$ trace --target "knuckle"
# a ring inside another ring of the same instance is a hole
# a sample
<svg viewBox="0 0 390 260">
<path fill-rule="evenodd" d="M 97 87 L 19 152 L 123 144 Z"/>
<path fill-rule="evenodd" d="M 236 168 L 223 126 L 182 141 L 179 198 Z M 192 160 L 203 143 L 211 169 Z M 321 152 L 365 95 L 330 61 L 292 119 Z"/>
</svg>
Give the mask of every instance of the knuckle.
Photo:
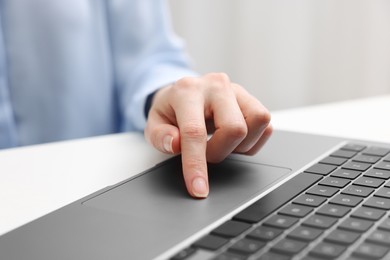
<svg viewBox="0 0 390 260">
<path fill-rule="evenodd" d="M 184 89 L 191 89 L 196 86 L 197 82 L 197 80 L 195 78 L 191 77 L 185 77 L 183 78 L 182 78 L 177 81 L 176 82 L 173 87 L 175 88 Z"/>
<path fill-rule="evenodd" d="M 258 112 L 248 116 L 247 119 L 248 124 L 257 127 L 269 125 L 269 124 L 271 120 L 271 115 L 267 110 L 259 112 Z"/>
<path fill-rule="evenodd" d="M 248 128 L 247 128 L 246 124 L 238 123 L 234 124 L 231 124 L 225 127 L 226 135 L 233 138 L 238 139 L 243 139 L 247 136 L 248 132 Z"/>
<path fill-rule="evenodd" d="M 207 140 L 207 131 L 205 127 L 199 124 L 193 123 L 189 123 L 187 124 L 181 128 L 181 135 L 185 138 L 191 139 L 198 140 L 201 142 Z"/>
<path fill-rule="evenodd" d="M 230 80 L 228 75 L 224 73 L 211 73 L 206 76 L 211 80 L 213 86 L 223 88 L 231 85 Z"/>
</svg>

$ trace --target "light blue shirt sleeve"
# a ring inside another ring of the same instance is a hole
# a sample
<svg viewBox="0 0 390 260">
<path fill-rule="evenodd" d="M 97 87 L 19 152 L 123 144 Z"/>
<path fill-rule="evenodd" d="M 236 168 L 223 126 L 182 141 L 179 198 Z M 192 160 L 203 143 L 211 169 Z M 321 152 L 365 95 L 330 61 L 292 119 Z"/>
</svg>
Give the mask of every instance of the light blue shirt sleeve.
<svg viewBox="0 0 390 260">
<path fill-rule="evenodd" d="M 89 1 L 71 0 L 63 1 L 41 0 L 0 0 L 0 148 L 85 137 L 127 131 L 142 130 L 145 125 L 144 108 L 146 97 L 159 88 L 173 82 L 182 77 L 197 75 L 189 68 L 189 61 L 182 42 L 172 31 L 165 2 L 160 0 L 119 0 L 107 1 L 103 0 Z"/>
</svg>

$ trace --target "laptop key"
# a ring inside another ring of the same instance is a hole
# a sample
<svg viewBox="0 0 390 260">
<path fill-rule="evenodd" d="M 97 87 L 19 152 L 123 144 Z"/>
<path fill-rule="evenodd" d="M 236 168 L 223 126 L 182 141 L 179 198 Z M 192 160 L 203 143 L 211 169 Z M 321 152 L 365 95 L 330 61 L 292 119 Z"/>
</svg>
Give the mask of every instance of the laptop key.
<svg viewBox="0 0 390 260">
<path fill-rule="evenodd" d="M 318 174 L 323 175 L 327 175 L 336 169 L 338 167 L 331 165 L 318 163 L 314 165 L 305 170 L 305 172 L 310 173 Z"/>
<path fill-rule="evenodd" d="M 326 229 L 334 225 L 337 221 L 337 219 L 335 218 L 314 214 L 305 220 L 302 224 L 303 225 L 321 229 Z"/>
<path fill-rule="evenodd" d="M 366 187 L 354 185 L 351 185 L 347 187 L 340 193 L 345 194 L 352 195 L 362 197 L 367 197 L 375 190 L 372 188 Z"/>
<path fill-rule="evenodd" d="M 361 171 L 365 171 L 372 166 L 370 165 L 372 164 L 358 162 L 350 161 L 343 165 L 342 168 L 347 169 Z"/>
<path fill-rule="evenodd" d="M 259 222 L 271 213 L 283 205 L 315 183 L 322 178 L 321 176 L 313 174 L 305 173 L 301 173 L 296 176 L 268 194 L 236 215 L 233 219 L 244 221 L 244 222 L 255 223 Z"/>
<path fill-rule="evenodd" d="M 369 169 L 365 174 L 364 172 L 364 176 L 378 178 L 382 179 L 386 179 L 386 180 L 390 178 L 390 171 L 386 170 L 378 169 L 372 168 L 374 169 Z"/>
<path fill-rule="evenodd" d="M 383 157 L 384 156 L 390 152 L 390 149 L 382 147 L 379 147 L 373 146 L 366 149 L 361 153 L 364 154 L 370 155 Z"/>
<path fill-rule="evenodd" d="M 251 227 L 252 225 L 247 223 L 231 220 L 230 220 L 221 225 L 212 231 L 211 233 L 219 236 L 228 237 L 235 237 L 239 235 Z"/>
<path fill-rule="evenodd" d="M 278 215 L 274 215 L 264 222 L 264 225 L 278 228 L 282 229 L 286 229 L 294 225 L 299 219 L 297 218 L 286 216 Z"/>
<path fill-rule="evenodd" d="M 287 237 L 294 239 L 296 239 L 309 242 L 310 241 L 312 241 L 322 234 L 323 232 L 322 230 L 309 227 L 302 226 L 298 226 L 287 235 Z"/>
<path fill-rule="evenodd" d="M 244 238 L 233 244 L 229 249 L 229 251 L 233 251 L 238 254 L 242 254 L 247 255 L 252 254 L 256 252 L 265 246 L 266 243 L 263 242 L 258 240 L 254 240 L 246 238 Z"/>
<path fill-rule="evenodd" d="M 277 228 L 262 226 L 260 226 L 258 227 L 248 234 L 248 237 L 255 239 L 266 241 L 270 241 L 274 239 L 280 235 L 283 231 L 283 230 Z"/>
<path fill-rule="evenodd" d="M 324 204 L 316 213 L 318 214 L 327 216 L 340 218 L 346 215 L 351 209 L 351 208 L 343 206 L 331 204 Z"/>
<path fill-rule="evenodd" d="M 347 150 L 357 152 L 359 152 L 365 149 L 367 147 L 364 145 L 357 144 L 351 143 L 349 143 L 345 145 L 340 149 L 343 150 Z"/>
<path fill-rule="evenodd" d="M 378 197 L 389 198 L 390 200 L 390 188 L 388 187 L 383 187 L 379 189 L 374 195 L 374 196 Z"/>
<path fill-rule="evenodd" d="M 316 185 L 307 191 L 307 195 L 308 194 L 316 195 L 326 197 L 331 197 L 339 191 L 340 190 L 336 188 L 319 185 Z"/>
<path fill-rule="evenodd" d="M 362 205 L 369 207 L 372 207 L 385 210 L 390 210 L 390 199 L 378 197 L 372 197 L 365 201 L 366 202 Z"/>
<path fill-rule="evenodd" d="M 342 158 L 329 156 L 325 158 L 320 161 L 321 164 L 328 164 L 332 165 L 339 166 L 343 164 L 348 160 L 344 158 Z"/>
<path fill-rule="evenodd" d="M 366 240 L 366 241 L 371 242 L 377 244 L 382 244 L 386 246 L 390 246 L 390 232 L 381 230 L 374 230 L 369 236 Z"/>
<path fill-rule="evenodd" d="M 374 165 L 374 168 L 386 170 L 390 170 L 390 162 L 386 161 L 382 161 Z"/>
<path fill-rule="evenodd" d="M 315 256 L 328 259 L 333 259 L 341 255 L 346 249 L 346 247 L 341 245 L 332 244 L 332 243 L 321 242 L 312 249 L 309 254 Z"/>
<path fill-rule="evenodd" d="M 372 243 L 364 243 L 360 245 L 354 250 L 353 255 L 360 257 L 364 259 L 380 259 L 386 255 L 388 253 L 389 249 L 389 248 L 383 246 L 371 244 Z"/>
<path fill-rule="evenodd" d="M 193 244 L 193 247 L 197 247 L 209 250 L 216 250 L 220 248 L 229 242 L 229 240 L 224 238 L 212 235 L 206 235 L 206 236 L 197 241 Z"/>
<path fill-rule="evenodd" d="M 349 179 L 354 179 L 361 175 L 361 172 L 359 171 L 344 169 L 339 169 L 335 171 L 329 176 L 344 178 Z"/>
<path fill-rule="evenodd" d="M 314 195 L 307 194 L 303 194 L 294 200 L 293 201 L 294 204 L 306 205 L 307 206 L 316 207 L 320 205 L 326 201 L 326 198 Z"/>
<path fill-rule="evenodd" d="M 368 187 L 376 188 L 380 186 L 384 183 L 384 180 L 376 178 L 372 178 L 363 176 L 361 177 L 360 177 L 352 183 L 355 185 L 358 185 Z"/>
<path fill-rule="evenodd" d="M 368 163 L 373 164 L 377 162 L 381 159 L 381 157 L 368 155 L 359 155 L 355 157 L 351 160 L 358 162 Z"/>
<path fill-rule="evenodd" d="M 351 214 L 352 217 L 365 219 L 370 220 L 374 220 L 372 221 L 378 220 L 383 217 L 383 216 L 386 212 L 382 210 L 372 208 L 362 206 L 364 207 L 360 207 Z"/>
<path fill-rule="evenodd" d="M 280 210 L 279 209 L 278 214 L 287 215 L 289 216 L 301 218 L 305 216 L 310 213 L 313 209 L 314 208 L 305 206 L 301 205 L 293 204 L 289 204 L 285 206 Z"/>
<path fill-rule="evenodd" d="M 348 179 L 333 177 L 326 177 L 326 178 L 322 180 L 319 184 L 319 185 L 323 185 L 338 188 L 344 188 L 350 181 Z"/>
<path fill-rule="evenodd" d="M 298 253 L 304 249 L 306 247 L 307 243 L 300 241 L 289 239 L 283 239 L 280 241 L 271 248 L 271 251 L 277 252 L 289 255 L 294 255 Z"/>
<path fill-rule="evenodd" d="M 339 225 L 340 230 L 341 229 L 343 229 L 355 232 L 359 232 L 362 233 L 368 230 L 373 224 L 373 222 L 371 221 L 355 218 L 352 218 L 350 217 L 346 219 Z"/>
<path fill-rule="evenodd" d="M 334 199 L 333 197 L 329 203 L 333 204 L 342 205 L 350 207 L 354 207 L 356 206 L 363 201 L 363 199 L 359 197 L 342 194 L 339 194 L 334 197 Z"/>
<path fill-rule="evenodd" d="M 353 157 L 357 154 L 357 152 L 345 150 L 338 150 L 336 151 L 329 156 L 338 157 L 340 157 L 349 159 Z"/>
<path fill-rule="evenodd" d="M 327 236 L 323 239 L 326 241 L 338 244 L 344 244 L 349 245 L 354 243 L 360 236 L 360 234 L 355 232 L 345 231 L 346 230 L 335 229 Z"/>
</svg>

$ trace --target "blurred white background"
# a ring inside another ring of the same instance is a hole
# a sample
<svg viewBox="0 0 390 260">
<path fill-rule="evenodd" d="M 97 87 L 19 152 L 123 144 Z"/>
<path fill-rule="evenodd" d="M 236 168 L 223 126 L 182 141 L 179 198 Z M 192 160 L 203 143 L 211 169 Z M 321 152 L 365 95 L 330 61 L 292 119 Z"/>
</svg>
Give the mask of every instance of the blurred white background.
<svg viewBox="0 0 390 260">
<path fill-rule="evenodd" d="M 186 41 L 188 49 L 193 59 L 195 68 L 201 73 L 222 71 L 228 73 L 232 80 L 242 85 L 263 102 L 269 109 L 273 110 L 390 93 L 390 0 L 328 0 L 324 1 L 302 0 L 169 0 L 174 27 L 177 33 Z"/>
</svg>

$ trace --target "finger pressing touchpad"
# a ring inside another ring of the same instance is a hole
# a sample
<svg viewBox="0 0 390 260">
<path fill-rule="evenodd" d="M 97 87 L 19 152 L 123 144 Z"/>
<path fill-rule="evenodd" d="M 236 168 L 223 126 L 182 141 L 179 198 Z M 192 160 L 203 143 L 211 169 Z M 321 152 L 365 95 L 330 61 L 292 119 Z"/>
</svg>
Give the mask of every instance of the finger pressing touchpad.
<svg viewBox="0 0 390 260">
<path fill-rule="evenodd" d="M 210 193 L 208 198 L 201 200 L 194 199 L 189 196 L 185 188 L 181 167 L 180 157 L 175 157 L 145 173 L 115 187 L 84 202 L 83 205 L 124 215 L 131 220 L 142 220 L 143 224 L 146 219 L 148 223 L 160 223 L 159 228 L 178 226 L 191 230 L 204 226 L 221 217 L 268 188 L 278 180 L 290 172 L 290 169 L 246 162 L 234 159 L 227 159 L 222 163 L 209 166 Z M 196 219 L 196 221 L 187 221 L 191 219 Z"/>
</svg>

